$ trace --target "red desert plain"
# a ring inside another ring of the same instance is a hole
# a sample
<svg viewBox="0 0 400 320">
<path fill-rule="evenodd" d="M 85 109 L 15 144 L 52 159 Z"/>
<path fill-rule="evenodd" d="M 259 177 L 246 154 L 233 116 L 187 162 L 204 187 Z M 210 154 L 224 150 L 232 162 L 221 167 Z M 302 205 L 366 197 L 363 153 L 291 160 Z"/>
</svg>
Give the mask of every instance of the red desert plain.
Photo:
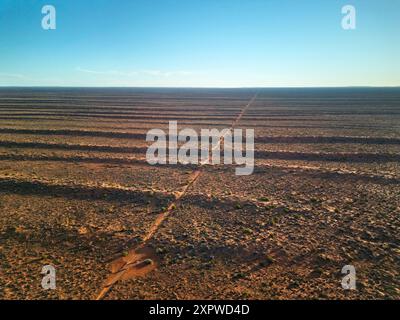
<svg viewBox="0 0 400 320">
<path fill-rule="evenodd" d="M 238 89 L 0 88 L 0 299 L 400 299 L 400 88 L 286 89 Z M 179 128 L 206 129 L 238 128 L 254 130 L 254 171 L 248 175 L 235 175 L 235 164 L 148 164 L 145 153 L 151 143 L 146 140 L 147 131 L 156 128 L 168 130 L 169 121 L 177 121 Z M 55 266 L 57 288 L 48 291 L 42 288 L 42 268 L 47 265 Z M 342 267 L 352 265 L 356 272 L 356 290 L 344 290 Z"/>
</svg>

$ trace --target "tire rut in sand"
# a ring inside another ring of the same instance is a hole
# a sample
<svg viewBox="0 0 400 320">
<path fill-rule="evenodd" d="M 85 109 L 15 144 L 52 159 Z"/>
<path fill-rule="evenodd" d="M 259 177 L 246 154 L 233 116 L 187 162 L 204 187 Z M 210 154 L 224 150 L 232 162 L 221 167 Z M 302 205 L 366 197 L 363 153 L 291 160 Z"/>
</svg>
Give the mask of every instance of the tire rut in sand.
<svg viewBox="0 0 400 320">
<path fill-rule="evenodd" d="M 96 300 L 102 299 L 112 288 L 114 284 L 121 280 L 144 276 L 156 268 L 159 262 L 159 260 L 153 249 L 148 246 L 148 242 L 154 235 L 162 224 L 173 211 L 190 188 L 202 174 L 202 168 L 206 163 L 201 163 L 198 168 L 192 172 L 186 184 L 179 191 L 175 192 L 175 199 L 168 205 L 167 209 L 161 212 L 157 217 L 143 238 L 143 242 L 135 248 L 129 251 L 126 255 L 116 259 L 111 263 L 110 268 L 111 273 L 105 281 L 99 294 L 97 295 Z M 230 129 L 232 131 L 248 109 L 257 98 L 257 93 L 252 98 L 241 111 L 237 117 L 232 122 Z M 224 137 L 221 137 L 218 143 L 213 149 L 220 147 L 220 145 Z M 211 151 L 209 156 L 210 158 L 212 153 Z"/>
</svg>

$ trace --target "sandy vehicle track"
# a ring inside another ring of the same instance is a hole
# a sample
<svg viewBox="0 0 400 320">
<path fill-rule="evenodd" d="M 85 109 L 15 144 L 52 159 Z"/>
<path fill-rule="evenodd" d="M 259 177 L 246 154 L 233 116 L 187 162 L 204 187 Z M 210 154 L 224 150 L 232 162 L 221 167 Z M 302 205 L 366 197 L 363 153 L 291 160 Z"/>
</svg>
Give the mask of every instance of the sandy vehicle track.
<svg viewBox="0 0 400 320">
<path fill-rule="evenodd" d="M 111 269 L 112 273 L 107 279 L 103 288 L 96 298 L 97 300 L 102 299 L 117 281 L 121 279 L 126 278 L 126 274 L 129 274 L 129 278 L 137 276 L 143 276 L 154 269 L 142 263 L 148 259 L 150 259 L 154 264 L 157 259 L 155 254 L 150 248 L 146 248 L 147 243 L 154 235 L 164 221 L 177 207 L 182 199 L 190 188 L 202 174 L 201 166 L 205 165 L 201 163 L 199 168 L 193 171 L 185 186 L 175 193 L 175 198 L 173 202 L 169 204 L 168 209 L 159 214 L 151 227 L 143 238 L 143 243 L 129 253 L 126 257 L 122 257 L 113 262 Z M 257 97 L 257 92 L 245 106 L 238 115 L 232 122 L 230 130 L 233 130 L 242 117 Z M 220 148 L 223 138 L 222 136 L 219 141 L 213 149 Z M 211 156 L 212 149 L 209 154 Z"/>
</svg>

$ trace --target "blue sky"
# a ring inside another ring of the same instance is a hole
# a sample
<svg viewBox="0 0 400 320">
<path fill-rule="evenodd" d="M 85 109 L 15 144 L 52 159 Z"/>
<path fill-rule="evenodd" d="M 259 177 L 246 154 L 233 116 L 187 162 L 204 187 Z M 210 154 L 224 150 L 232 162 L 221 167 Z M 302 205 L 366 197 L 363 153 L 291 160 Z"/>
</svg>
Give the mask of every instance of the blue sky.
<svg viewBox="0 0 400 320">
<path fill-rule="evenodd" d="M 400 86 L 400 0 L 151 0 L 48 0 L 44 1 L 26 0 L 0 0 L 0 86 L 26 86 L 163 86 L 208 87 L 280 87 L 303 86 Z M 354 5 L 357 11 L 357 30 L 343 30 L 341 26 L 341 7 L 347 4 Z M 47 4 L 55 5 L 57 24 L 56 30 L 43 30 L 41 26 L 41 7 Z"/>
</svg>

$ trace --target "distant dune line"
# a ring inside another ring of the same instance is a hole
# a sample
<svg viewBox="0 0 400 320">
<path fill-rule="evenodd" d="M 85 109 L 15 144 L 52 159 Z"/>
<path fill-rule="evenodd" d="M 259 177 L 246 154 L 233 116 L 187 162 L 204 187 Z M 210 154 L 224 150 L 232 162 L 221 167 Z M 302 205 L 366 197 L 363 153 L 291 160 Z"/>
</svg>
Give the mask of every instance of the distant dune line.
<svg viewBox="0 0 400 320">
<path fill-rule="evenodd" d="M 140 113 L 169 112 L 187 112 L 185 113 L 217 112 L 225 114 L 228 112 L 234 112 L 238 111 L 238 108 L 228 107 L 214 107 L 196 106 L 174 107 L 123 107 L 125 108 L 117 107 L 104 107 L 95 106 L 97 107 L 83 106 L 66 107 L 64 106 L 48 106 L 44 107 L 40 106 L 12 106 L 14 107 L 2 106 L 0 104 L 0 110 L 2 113 L 9 112 L 58 112 L 62 111 L 69 112 L 92 112 L 92 111 L 100 113 L 108 112 L 117 113 Z"/>
<path fill-rule="evenodd" d="M 303 168 L 300 166 L 282 166 L 256 164 L 253 174 L 264 174 L 273 172 L 278 171 L 284 174 L 288 174 L 288 170 L 291 174 L 301 176 L 306 176 L 307 178 L 327 180 L 349 181 L 353 183 L 363 182 L 364 183 L 371 183 L 385 185 L 392 185 L 390 184 L 399 185 L 400 183 L 400 178 L 394 177 L 388 177 L 363 173 L 348 172 L 341 170 L 333 170 L 317 168 Z"/>
<path fill-rule="evenodd" d="M 66 130 L 60 129 L 62 130 L 44 129 L 24 129 L 4 128 L 0 128 L 0 133 L 32 135 L 56 135 L 71 136 L 94 137 L 117 138 L 145 140 L 147 134 L 137 133 L 122 132 L 108 131 L 100 131 L 78 130 Z"/>
<path fill-rule="evenodd" d="M 268 159 L 291 160 L 320 161 L 343 162 L 359 162 L 363 163 L 382 162 L 396 162 L 400 161 L 400 155 L 384 153 L 377 154 L 373 153 L 319 153 L 272 151 L 265 151 L 255 150 L 255 159 Z M 147 147 L 119 147 L 107 146 L 87 145 L 65 144 L 40 143 L 38 142 L 24 142 L 2 141 L 0 143 L 0 147 L 11 148 L 30 148 L 37 149 L 60 150 L 104 152 L 117 153 L 145 154 L 147 150 Z"/>
<path fill-rule="evenodd" d="M 306 144 L 318 143 L 323 144 L 387 144 L 391 144 L 400 145 L 400 139 L 396 138 L 376 137 L 359 137 L 337 136 L 275 136 L 271 137 L 266 136 L 262 137 L 256 137 L 255 140 L 258 143 L 262 143 L 266 144 L 271 143 Z"/>
<path fill-rule="evenodd" d="M 95 111 L 86 112 L 82 111 L 70 112 L 50 112 L 46 111 L 40 112 L 0 112 L 0 119 L 15 117 L 82 117 L 95 118 L 118 119 L 142 119 L 146 120 L 151 119 L 189 120 L 191 119 L 218 120 L 230 118 L 234 115 L 234 112 L 219 113 L 214 111 L 211 113 L 193 113 L 183 111 L 179 113 L 162 112 L 156 110 L 153 112 L 140 113 L 130 112 L 114 112 L 110 111 L 106 112 L 100 111 L 99 112 Z M 325 121 L 341 121 L 341 119 L 329 119 L 330 116 L 351 116 L 355 117 L 372 116 L 396 116 L 400 117 L 400 112 L 361 112 L 345 113 L 339 112 L 334 114 L 309 112 L 310 113 L 297 113 L 289 112 L 287 113 L 261 113 L 258 115 L 244 115 L 242 120 L 252 120 L 256 121 L 269 120 L 290 120 Z M 320 118 L 324 116 L 324 120 Z"/>
<path fill-rule="evenodd" d="M 337 170 L 324 168 L 317 168 L 302 166 L 266 164 L 257 163 L 254 169 L 254 175 L 276 172 L 280 174 L 287 174 L 302 175 L 313 178 L 320 179 L 339 179 L 347 181 L 373 183 L 386 185 L 387 184 L 400 184 L 400 178 L 394 177 L 388 177 L 377 175 L 373 175 L 366 173 L 345 172 L 341 169 Z M 47 162 L 86 163 L 106 164 L 136 166 L 146 166 L 160 168 L 165 168 L 185 171 L 195 169 L 199 165 L 185 164 L 163 164 L 151 165 L 147 163 L 146 159 L 142 158 L 122 158 L 100 157 L 65 156 L 27 155 L 19 155 L 12 154 L 0 155 L 0 161 L 40 161 Z M 207 170 L 228 171 L 235 169 L 236 165 L 216 165 L 212 166 L 207 166 Z"/>
<path fill-rule="evenodd" d="M 108 164 L 119 165 L 128 165 L 150 166 L 147 161 L 143 158 L 124 158 L 102 157 L 78 156 L 69 156 L 37 155 L 15 154 L 0 154 L 0 161 L 39 161 L 48 162 L 46 161 L 55 162 L 84 163 Z M 193 169 L 197 167 L 197 165 L 187 164 L 179 164 L 161 164 L 151 165 L 151 167 L 155 167 L 173 169 L 177 169 L 188 170 Z"/>
<path fill-rule="evenodd" d="M 0 117 L 0 121 L 6 121 L 10 120 L 21 121 L 40 121 L 49 122 L 51 121 L 60 122 L 60 121 L 64 123 L 68 121 L 75 123 L 82 122 L 80 123 L 86 122 L 91 118 L 86 117 L 76 118 L 72 119 L 67 117 L 9 117 Z M 211 123 L 205 119 L 206 120 L 187 121 L 179 121 L 179 125 L 194 125 L 199 124 L 207 126 L 222 125 L 230 124 L 231 121 L 227 118 L 222 120 L 225 120 Z M 124 120 L 124 124 L 131 123 L 135 125 L 140 124 L 155 124 L 168 125 L 168 120 L 159 120 L 155 119 L 150 120 L 142 119 L 139 121 L 138 119 L 132 120 Z M 99 124 L 105 123 L 121 123 L 121 120 L 110 120 L 98 118 L 94 121 L 90 122 L 93 123 Z"/>
<path fill-rule="evenodd" d="M 185 105 L 187 104 L 192 105 L 200 104 L 221 105 L 225 105 L 228 103 L 242 104 L 246 99 L 230 97 L 221 97 L 216 99 L 212 98 L 202 97 L 184 99 L 177 97 L 179 98 L 150 97 L 133 97 L 135 96 L 125 97 L 117 95 L 112 97 L 99 97 L 95 99 L 82 96 L 73 96 L 53 98 L 37 98 L 33 97 L 17 98 L 0 98 L 0 104 L 42 104 L 46 103 L 59 104 L 68 104 L 75 105 L 79 104 L 94 105 L 120 105 L 118 106 L 139 104 L 148 105 Z"/>
<path fill-rule="evenodd" d="M 235 101 L 238 103 L 242 103 L 248 100 L 247 94 L 231 95 L 227 96 L 215 95 L 176 95 L 152 94 L 136 95 L 138 94 L 128 95 L 119 94 L 111 95 L 105 95 L 97 94 L 93 95 L 77 94 L 70 93 L 66 94 L 57 93 L 56 95 L 50 96 L 45 93 L 34 95 L 17 93 L 13 94 L 9 92 L 0 98 L 0 103 L 60 103 L 76 103 L 99 104 L 105 103 L 116 104 L 132 104 L 136 103 L 149 104 L 168 104 L 164 101 L 173 101 L 169 104 L 191 103 L 209 101 L 214 104 L 218 101 L 229 102 Z M 351 97 L 307 95 L 286 96 L 282 95 L 270 95 L 266 96 L 259 96 L 256 103 L 259 104 L 263 102 L 270 104 L 278 103 L 281 105 L 292 103 L 308 105 L 320 105 L 322 100 L 325 105 L 333 104 L 337 105 L 341 103 L 353 105 L 362 105 L 397 103 L 399 98 L 398 95 L 389 96 L 381 95 L 378 98 L 376 95 L 368 96 Z"/>
<path fill-rule="evenodd" d="M 0 102 L 0 109 L 33 109 L 48 110 L 46 109 L 67 110 L 73 109 L 84 110 L 88 109 L 91 110 L 120 110 L 124 111 L 135 110 L 156 110 L 160 109 L 164 110 L 173 110 L 177 111 L 186 109 L 197 110 L 209 109 L 214 110 L 239 109 L 241 104 L 237 103 L 216 103 L 210 104 L 202 102 L 182 103 L 171 103 L 149 102 L 138 102 L 120 103 L 119 101 L 115 102 L 105 103 L 100 102 L 96 104 L 95 103 L 91 104 L 84 101 L 76 103 L 68 101 L 53 102 L 47 101 L 48 102 L 36 103 L 17 102 L 4 103 Z"/>
<path fill-rule="evenodd" d="M 109 152 L 118 153 L 145 154 L 148 149 L 145 147 L 118 147 L 108 146 L 90 145 L 68 144 L 43 143 L 37 142 L 22 142 L 4 141 L 0 141 L 0 147 L 13 148 L 27 148 L 40 149 L 59 150 L 78 151 Z"/>
<path fill-rule="evenodd" d="M 272 118 L 261 119 L 248 123 L 249 119 L 242 119 L 241 123 L 242 123 L 241 127 L 251 127 L 267 129 L 270 128 L 285 128 L 289 127 L 298 128 L 339 129 L 348 128 L 348 129 L 361 128 L 372 128 L 389 129 L 391 128 L 400 129 L 400 126 L 388 126 L 387 124 L 376 127 L 377 119 L 370 125 L 357 124 L 353 121 L 349 121 L 345 125 L 345 120 L 341 119 L 295 118 Z M 175 118 L 165 119 L 162 117 L 157 118 L 130 119 L 125 119 L 124 123 L 127 124 L 132 123 L 133 125 L 144 124 L 151 124 L 168 125 L 168 121 L 179 120 L 179 125 L 192 126 L 202 125 L 208 128 L 215 126 L 218 126 L 230 124 L 229 118 L 220 118 L 211 122 L 212 119 L 194 118 L 184 120 Z M 64 122 L 80 123 L 89 121 L 91 117 L 63 117 L 59 116 L 45 117 L 37 116 L 33 117 L 11 116 L 0 116 L 0 121 L 11 121 L 9 120 L 27 122 Z M 121 123 L 122 120 L 113 118 L 109 119 L 106 117 L 96 117 L 96 120 L 92 120 L 91 123 L 99 125 L 99 126 L 104 123 Z M 275 122 L 282 122 L 286 125 L 274 125 Z M 309 121 L 310 125 L 303 125 Z M 289 125 L 288 123 L 296 124 L 293 126 Z M 302 123 L 302 125 L 298 125 L 298 123 Z M 320 123 L 324 123 L 324 125 L 320 125 Z M 332 126 L 328 124 L 332 122 Z"/>
<path fill-rule="evenodd" d="M 122 120 L 126 123 L 132 122 L 134 124 L 141 123 L 152 124 L 168 124 L 168 121 L 177 120 L 180 125 L 191 125 L 202 124 L 211 127 L 220 123 L 229 123 L 232 121 L 227 117 L 209 117 L 205 116 L 201 117 L 167 117 L 163 115 L 160 115 L 152 117 L 139 116 L 135 117 L 131 116 L 103 116 L 97 115 L 93 116 L 77 115 L 65 115 L 55 114 L 47 116 L 36 114 L 31 116 L 22 116 L 10 115 L 4 116 L 0 115 L 0 121 L 14 120 L 19 121 L 87 121 L 94 119 L 93 122 L 101 123 L 108 122 L 112 123 L 119 122 Z M 262 127 L 266 129 L 273 127 L 270 123 L 278 122 L 295 123 L 303 123 L 307 122 L 320 124 L 321 123 L 329 123 L 338 124 L 337 127 L 343 127 L 344 123 L 348 121 L 348 126 L 351 128 L 354 123 L 355 118 L 352 121 L 346 120 L 339 118 L 319 118 L 317 114 L 314 118 L 294 118 L 290 116 L 286 117 L 266 117 L 242 118 L 242 127 L 250 126 L 253 127 Z M 328 126 L 324 124 L 323 126 L 319 125 L 320 128 L 328 128 Z M 377 121 L 376 119 L 372 124 L 373 127 Z M 400 128 L 400 126 L 395 126 L 395 128 Z M 247 124 L 248 120 L 252 123 Z M 371 126 L 363 126 L 367 128 Z M 391 117 L 389 120 L 393 120 Z"/>
<path fill-rule="evenodd" d="M 372 163 L 377 162 L 381 163 L 390 162 L 400 162 L 400 154 L 374 153 L 318 153 L 294 152 L 272 151 L 255 151 L 255 159 L 265 159 L 288 160 L 320 161 L 339 162 Z"/>
<path fill-rule="evenodd" d="M 148 120 L 158 119 L 161 121 L 166 122 L 169 120 L 204 120 L 202 121 L 224 120 L 229 121 L 230 117 L 220 116 L 221 117 L 213 116 L 191 116 L 193 117 L 185 116 L 172 116 L 162 115 L 155 113 L 154 116 L 145 116 L 137 115 L 139 116 L 129 115 L 124 116 L 110 115 L 97 115 L 77 114 L 57 113 L 52 114 L 25 114 L 5 116 L 0 116 L 0 119 L 6 120 L 8 119 L 12 119 L 16 120 L 23 119 L 27 120 L 28 119 L 34 120 L 39 119 L 47 119 L 43 117 L 56 117 L 79 118 L 83 118 L 87 119 L 94 118 L 113 119 L 126 120 L 139 120 L 145 122 Z"/>
<path fill-rule="evenodd" d="M 160 98 L 156 99 L 121 99 L 117 97 L 110 99 L 100 99 L 94 100 L 90 99 L 69 97 L 64 99 L 38 99 L 30 98 L 18 99 L 0 98 L 0 106 L 8 106 L 12 107 L 17 106 L 53 106 L 92 107 L 90 108 L 105 107 L 111 108 L 118 107 L 125 107 L 129 108 L 142 107 L 150 108 L 155 107 L 207 107 L 230 107 L 237 106 L 239 107 L 246 101 L 242 99 L 236 99 L 222 98 L 218 100 L 210 99 L 191 99 L 187 100 L 177 99 L 164 99 Z M 338 100 L 331 100 L 323 98 L 317 99 L 303 99 L 299 98 L 289 99 L 275 99 L 269 98 L 265 100 L 259 99 L 254 104 L 256 110 L 261 106 L 268 108 L 288 108 L 292 109 L 303 108 L 316 108 L 340 110 L 347 109 L 348 107 L 376 109 L 377 105 L 382 106 L 383 109 L 392 108 L 396 109 L 398 105 L 398 98 L 394 99 L 370 99 L 350 100 L 346 99 Z"/>
<path fill-rule="evenodd" d="M 125 112 L 117 111 L 87 111 L 87 112 L 79 110 L 66 112 L 57 112 L 59 111 L 48 112 L 52 110 L 34 110 L 32 113 L 32 110 L 26 110 L 31 112 L 19 111 L 14 110 L 10 111 L 6 110 L 7 112 L 0 110 L 0 115 L 19 116 L 17 115 L 28 116 L 32 116 L 36 115 L 41 116 L 46 115 L 58 115 L 62 116 L 69 115 L 67 116 L 74 115 L 95 116 L 100 115 L 131 116 L 141 116 L 145 117 L 160 116 L 160 115 L 167 116 L 177 116 L 177 117 L 188 114 L 187 115 L 192 117 L 208 115 L 206 116 L 222 116 L 220 117 L 230 116 L 234 114 L 236 110 L 232 110 L 232 112 L 223 112 L 216 110 L 197 111 L 188 110 L 184 110 L 177 112 L 170 112 L 170 110 L 138 111 L 133 110 Z"/>
<path fill-rule="evenodd" d="M 54 114 L 36 113 L 0 113 L 0 119 L 10 117 L 45 117 L 88 118 L 93 118 L 116 119 L 118 120 L 126 117 L 127 120 L 138 119 L 142 119 L 145 121 L 148 119 L 166 119 L 166 121 L 172 121 L 182 119 L 200 119 L 209 120 L 207 119 L 216 120 L 225 119 L 233 114 L 227 114 L 210 112 L 204 113 L 189 112 L 171 113 L 164 113 L 155 111 L 154 113 L 143 114 L 141 113 L 83 113 L 52 113 Z"/>
<path fill-rule="evenodd" d="M 184 104 L 159 104 L 155 103 L 116 104 L 87 104 L 83 102 L 79 104 L 63 103 L 58 103 L 54 104 L 48 103 L 36 103 L 32 104 L 22 103 L 18 104 L 12 103 L 0 103 L 0 111 L 23 111 L 27 112 L 32 111 L 51 111 L 58 112 L 62 111 L 69 112 L 148 112 L 166 111 L 181 112 L 191 112 L 212 111 L 219 112 L 236 111 L 240 110 L 240 104 L 206 104 L 202 103 Z M 260 104 L 255 106 L 247 115 L 249 116 L 260 113 L 270 113 L 280 115 L 292 114 L 297 115 L 321 114 L 332 115 L 365 114 L 373 113 L 374 114 L 399 114 L 400 110 L 397 104 L 389 105 L 377 109 L 375 105 L 367 105 L 364 103 L 360 106 L 346 104 L 342 106 L 334 105 L 331 106 L 324 103 L 320 105 L 300 104 L 270 104 L 266 105 Z"/>
<path fill-rule="evenodd" d="M 260 136 L 255 138 L 255 143 L 262 144 L 312 144 L 367 144 L 390 145 L 400 145 L 400 138 L 378 137 L 363 137 L 341 136 Z M 0 128 L 0 133 L 28 135 L 56 135 L 71 136 L 94 137 L 116 138 L 141 140 L 145 141 L 146 137 L 146 133 L 138 133 L 107 131 L 77 130 L 65 130 L 43 129 L 24 129 L 4 128 Z"/>
</svg>

